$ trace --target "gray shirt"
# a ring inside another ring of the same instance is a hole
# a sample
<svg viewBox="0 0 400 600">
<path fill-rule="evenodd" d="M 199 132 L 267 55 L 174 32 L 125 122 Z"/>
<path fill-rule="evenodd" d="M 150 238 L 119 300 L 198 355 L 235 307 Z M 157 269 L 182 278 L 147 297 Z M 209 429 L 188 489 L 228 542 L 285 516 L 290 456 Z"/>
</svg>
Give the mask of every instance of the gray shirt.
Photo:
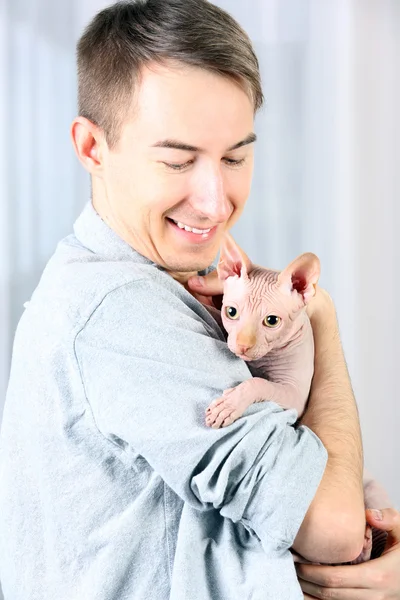
<svg viewBox="0 0 400 600">
<path fill-rule="evenodd" d="M 270 401 L 249 406 L 243 417 L 227 428 L 215 430 L 205 426 L 205 408 L 226 389 L 252 377 L 245 363 L 228 350 L 222 330 L 206 309 L 162 268 L 139 254 L 121 239 L 102 221 L 89 202 L 74 226 L 74 234 L 61 241 L 48 264 L 17 328 L 1 434 L 0 459 L 0 575 L 6 600 L 284 600 L 302 598 L 289 550 L 319 483 L 326 464 L 326 451 L 317 437 L 306 427 L 293 427 L 297 416 L 294 410 L 285 411 Z"/>
</svg>

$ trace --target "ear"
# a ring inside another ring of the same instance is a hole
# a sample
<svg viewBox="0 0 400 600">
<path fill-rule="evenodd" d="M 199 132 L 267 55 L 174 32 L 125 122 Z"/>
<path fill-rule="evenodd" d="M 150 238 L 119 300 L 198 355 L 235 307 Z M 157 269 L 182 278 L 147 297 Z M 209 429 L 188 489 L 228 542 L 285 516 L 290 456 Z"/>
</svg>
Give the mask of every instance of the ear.
<svg viewBox="0 0 400 600">
<path fill-rule="evenodd" d="M 104 167 L 103 160 L 104 146 L 107 145 L 105 140 L 103 131 L 96 125 L 84 117 L 79 116 L 74 119 L 70 130 L 71 138 L 77 157 L 85 169 L 92 175 L 101 176 Z"/>
<path fill-rule="evenodd" d="M 290 295 L 295 292 L 302 296 L 305 306 L 315 294 L 315 287 L 318 282 L 320 274 L 320 262 L 317 256 L 312 253 L 304 253 L 296 259 L 285 269 L 279 274 L 277 282 L 278 286 L 286 293 Z"/>
<path fill-rule="evenodd" d="M 222 239 L 220 251 L 220 258 L 217 267 L 218 275 L 221 281 L 225 281 L 228 277 L 237 276 L 247 279 L 248 275 L 252 268 L 252 264 L 250 260 L 241 248 L 236 243 L 230 234 L 225 234 L 224 238 Z"/>
</svg>

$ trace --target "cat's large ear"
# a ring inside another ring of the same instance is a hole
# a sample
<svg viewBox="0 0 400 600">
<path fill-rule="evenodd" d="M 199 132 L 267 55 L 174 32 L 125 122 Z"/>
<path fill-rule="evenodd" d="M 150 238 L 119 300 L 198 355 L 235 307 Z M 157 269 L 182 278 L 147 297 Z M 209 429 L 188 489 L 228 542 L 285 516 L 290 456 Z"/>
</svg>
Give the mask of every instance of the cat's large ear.
<svg viewBox="0 0 400 600">
<path fill-rule="evenodd" d="M 305 304 L 307 304 L 315 294 L 315 287 L 318 282 L 320 274 L 320 262 L 317 256 L 312 253 L 304 253 L 297 258 L 279 274 L 277 282 L 279 287 L 287 294 L 291 294 L 295 291 L 301 295 Z"/>
<path fill-rule="evenodd" d="M 236 275 L 244 279 L 248 279 L 248 274 L 252 268 L 252 264 L 250 260 L 241 248 L 236 243 L 230 234 L 225 234 L 221 242 L 220 257 L 217 267 L 218 275 L 221 281 L 225 281 L 229 277 Z"/>
</svg>

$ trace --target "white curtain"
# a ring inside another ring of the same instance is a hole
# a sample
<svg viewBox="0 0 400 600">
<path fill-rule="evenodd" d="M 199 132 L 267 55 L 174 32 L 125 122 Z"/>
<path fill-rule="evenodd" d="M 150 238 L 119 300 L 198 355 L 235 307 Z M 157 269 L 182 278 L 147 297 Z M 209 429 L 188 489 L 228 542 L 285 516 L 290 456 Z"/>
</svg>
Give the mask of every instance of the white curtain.
<svg viewBox="0 0 400 600">
<path fill-rule="evenodd" d="M 400 455 L 400 401 L 397 374 L 399 355 L 400 320 L 398 316 L 400 237 L 400 175 L 400 2 L 396 0 L 254 0 L 250 3 L 232 0 L 217 0 L 217 4 L 231 12 L 247 30 L 254 42 L 262 67 L 266 106 L 257 123 L 258 142 L 255 178 L 247 213 L 235 228 L 236 237 L 256 263 L 281 269 L 301 252 L 313 251 L 320 257 L 322 265 L 321 285 L 329 290 L 335 301 L 348 364 L 359 407 L 363 433 L 366 465 L 387 488 L 396 506 L 400 509 L 400 480 L 398 476 Z"/>
<path fill-rule="evenodd" d="M 400 479 L 396 476 L 400 454 L 400 437 L 397 433 L 400 416 L 397 373 L 398 341 L 400 330 L 396 301 L 400 244 L 397 238 L 399 182 L 400 96 L 400 4 L 399 0 L 220 0 L 216 3 L 234 14 L 252 38 L 262 66 L 266 106 L 257 119 L 256 169 L 251 197 L 242 220 L 233 231 L 254 262 L 280 269 L 301 252 L 311 250 L 320 256 L 323 272 L 321 284 L 329 290 L 336 302 L 347 359 L 360 408 L 367 466 L 384 484 L 400 507 Z M 108 2 L 90 0 L 0 0 L 0 358 L 0 410 L 7 382 L 12 339 L 18 318 L 58 240 L 66 234 L 89 195 L 89 179 L 74 155 L 69 136 L 69 125 L 76 112 L 75 43 L 86 22 Z"/>
</svg>

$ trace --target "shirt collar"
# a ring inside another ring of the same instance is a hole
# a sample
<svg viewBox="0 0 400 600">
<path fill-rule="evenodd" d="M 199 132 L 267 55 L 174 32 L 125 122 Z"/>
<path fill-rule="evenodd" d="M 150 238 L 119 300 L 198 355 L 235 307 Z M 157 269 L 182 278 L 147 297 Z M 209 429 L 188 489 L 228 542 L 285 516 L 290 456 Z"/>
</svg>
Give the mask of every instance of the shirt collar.
<svg viewBox="0 0 400 600">
<path fill-rule="evenodd" d="M 94 253 L 101 255 L 114 260 L 129 260 L 138 263 L 153 265 L 161 269 L 161 267 L 146 257 L 142 255 L 115 233 L 102 219 L 93 206 L 92 202 L 89 201 L 76 221 L 74 225 L 74 232 L 76 237 L 83 245 Z"/>
</svg>

